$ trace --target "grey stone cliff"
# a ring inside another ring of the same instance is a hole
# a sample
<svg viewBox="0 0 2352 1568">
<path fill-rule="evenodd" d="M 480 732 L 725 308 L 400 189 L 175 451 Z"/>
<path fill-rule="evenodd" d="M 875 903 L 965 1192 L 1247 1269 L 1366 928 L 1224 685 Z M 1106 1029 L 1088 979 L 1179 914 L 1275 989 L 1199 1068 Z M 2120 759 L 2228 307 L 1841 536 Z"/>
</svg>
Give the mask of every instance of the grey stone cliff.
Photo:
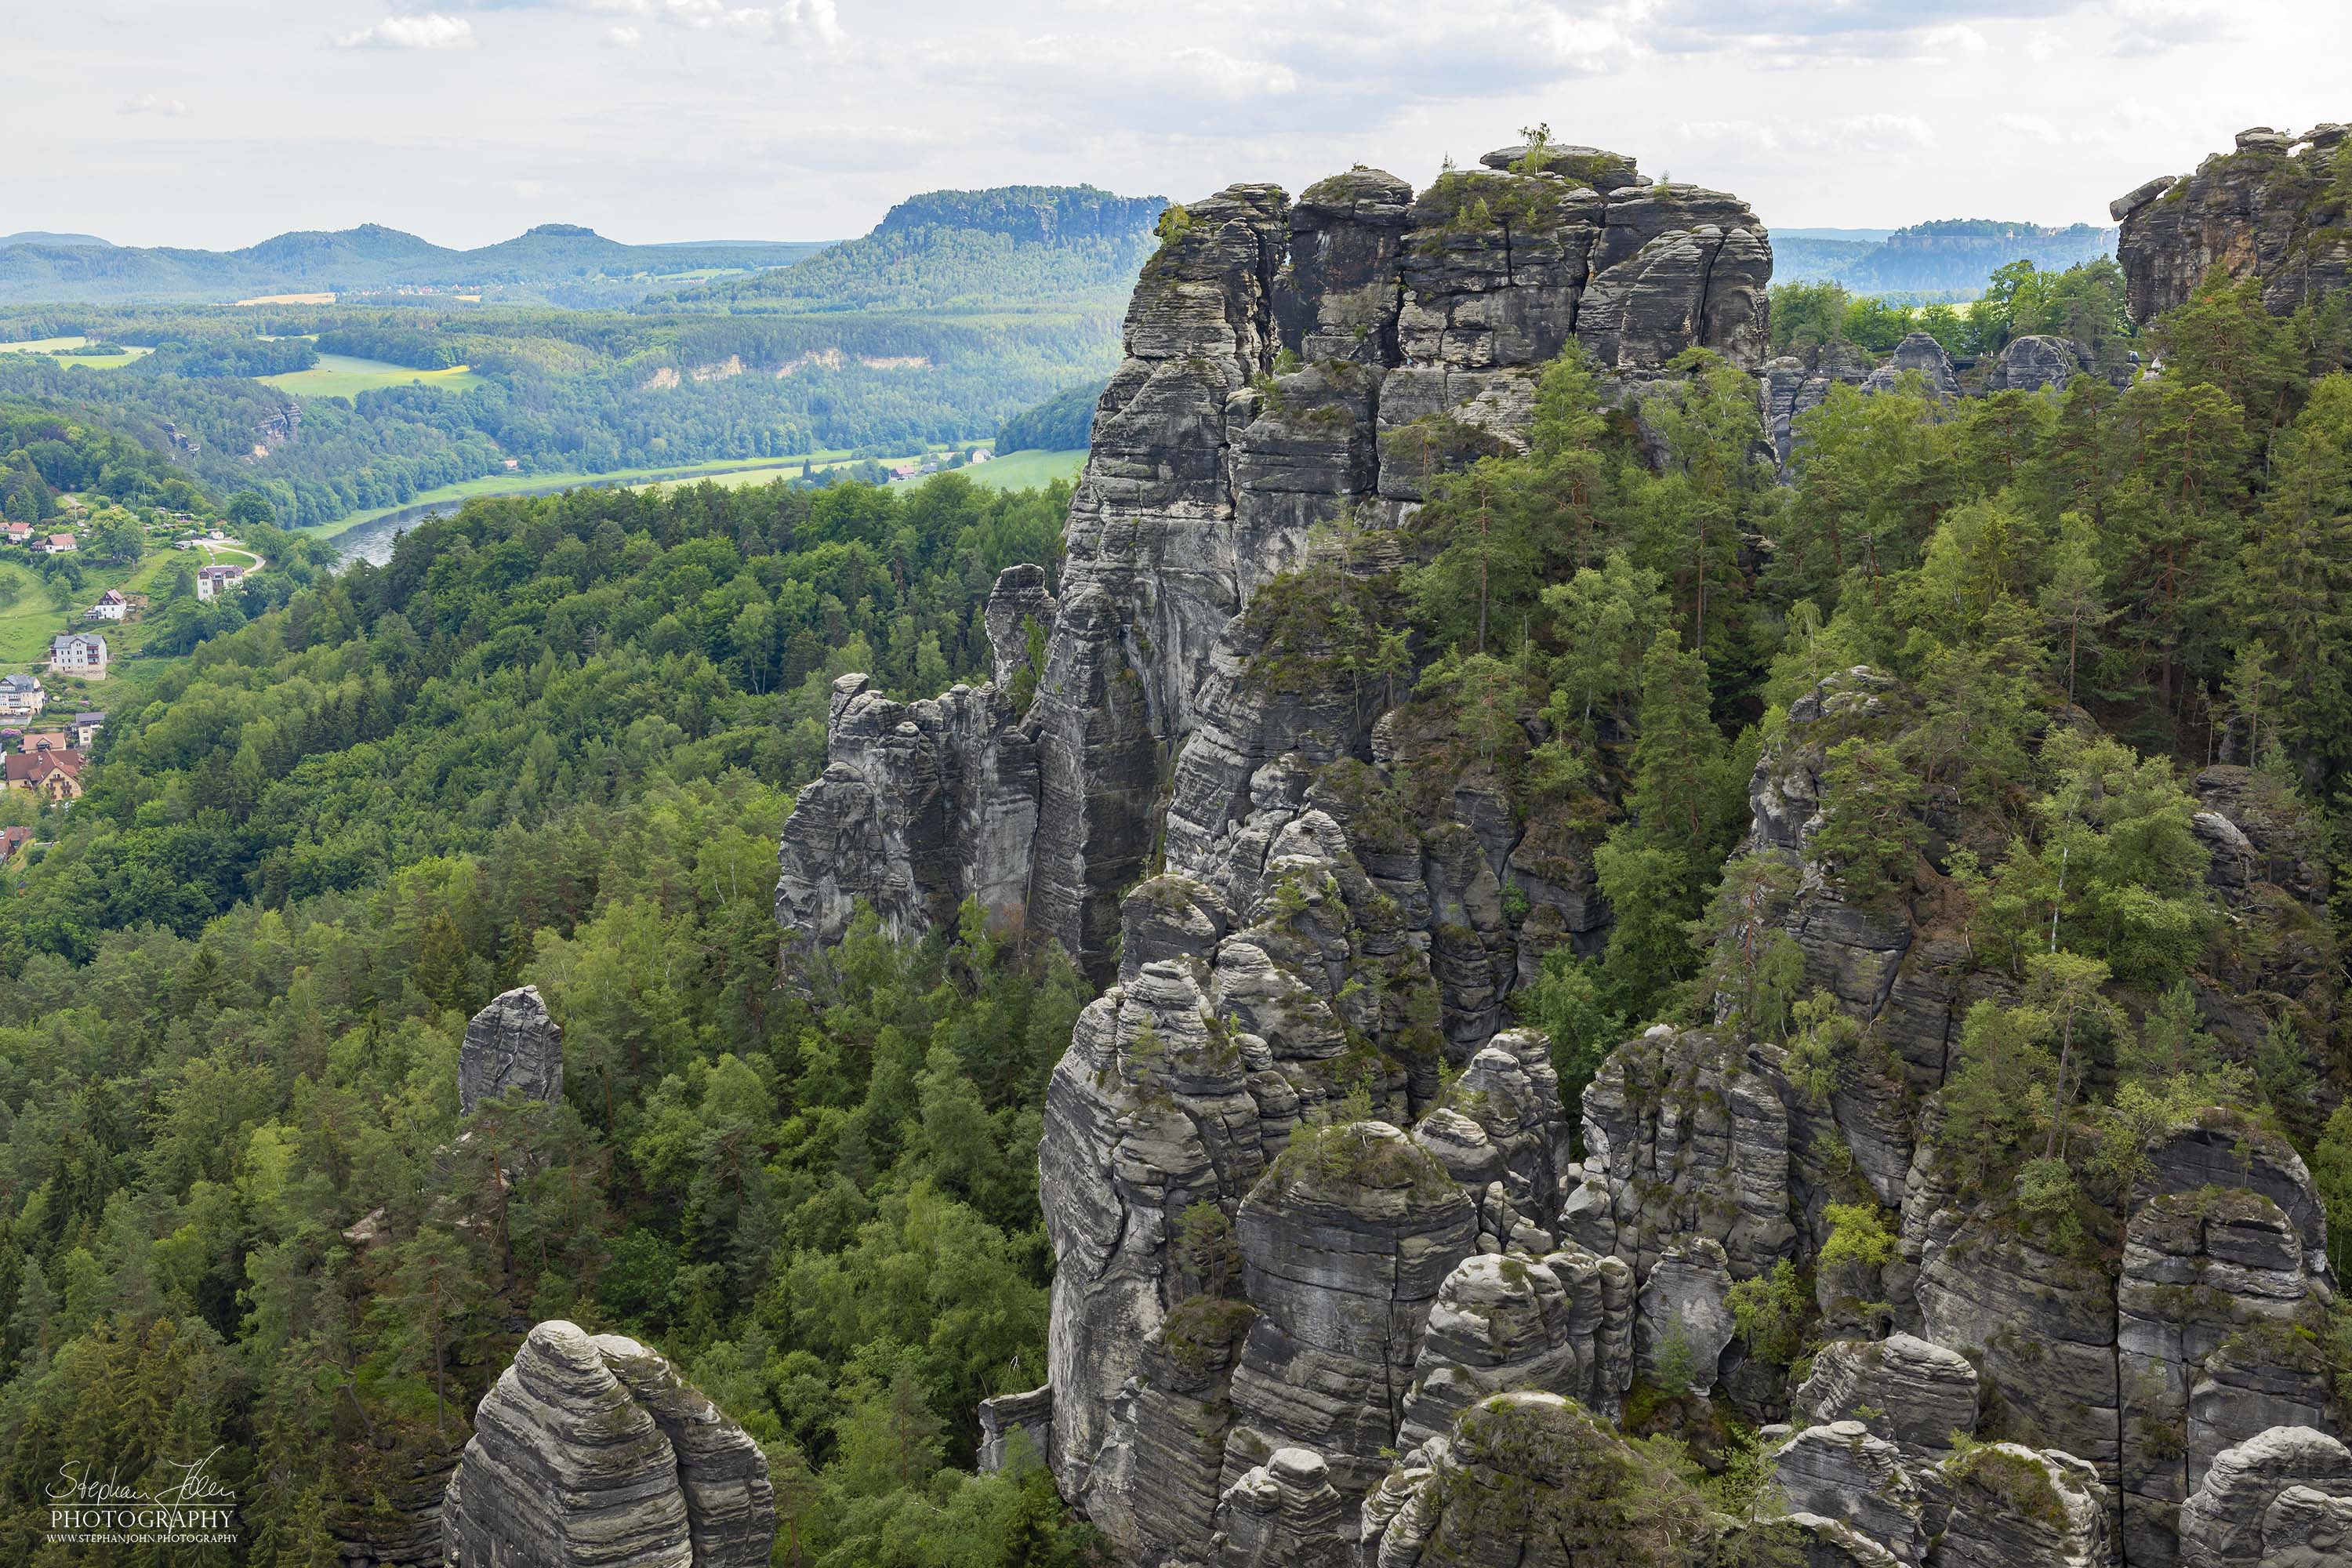
<svg viewBox="0 0 2352 1568">
<path fill-rule="evenodd" d="M 932 928 L 967 897 L 1056 939 L 1103 978 L 1120 907 L 1159 832 L 1170 781 L 1193 805 L 1175 819 L 1213 835 L 1260 766 L 1305 742 L 1318 760 L 1365 752 L 1371 714 L 1303 692 L 1296 709 L 1234 699 L 1228 630 L 1271 577 L 1308 559 L 1311 531 L 1351 510 L 1391 524 L 1436 474 L 1483 454 L 1522 447 L 1538 371 L 1572 340 L 1610 374 L 1638 382 L 1696 343 L 1753 369 L 1764 357 L 1770 243 L 1751 210 L 1725 194 L 1642 180 L 1629 159 L 1588 149 L 1549 148 L 1538 172 L 1514 172 L 1515 153 L 1445 175 L 1419 195 L 1394 175 L 1361 169 L 1313 184 L 1294 203 L 1271 185 L 1238 185 L 1173 211 L 1163 247 L 1144 269 L 1124 326 L 1125 359 L 1098 404 L 1092 450 L 1069 512 L 1062 578 L 1034 705 L 1016 714 L 1003 697 L 1011 616 L 989 616 L 1000 668 L 990 687 L 905 705 L 848 683 L 835 697 L 824 777 L 804 792 L 782 840 L 778 918 L 805 943 L 829 940 L 864 899 L 898 931 Z M 1213 733 L 1213 763 L 1193 763 L 1187 741 Z"/>
<path fill-rule="evenodd" d="M 458 1076 L 461 1113 L 470 1115 L 482 1101 L 515 1096 L 549 1102 L 562 1099 L 562 1031 L 550 1016 L 536 986 L 528 985 L 502 994 L 471 1017 L 461 1044 Z"/>
<path fill-rule="evenodd" d="M 2261 126 L 2241 132 L 2231 152 L 2209 156 L 2192 174 L 2151 180 L 2111 204 L 2110 213 L 2121 225 L 2116 256 L 2126 277 L 2128 310 L 2142 324 L 2185 302 L 2211 268 L 2220 267 L 2234 280 L 2260 278 L 2263 303 L 2276 314 L 2343 289 L 2352 280 L 2352 226 L 2323 195 L 2342 166 L 2347 142 L 2342 127 L 2329 124 L 2296 137 Z"/>
</svg>

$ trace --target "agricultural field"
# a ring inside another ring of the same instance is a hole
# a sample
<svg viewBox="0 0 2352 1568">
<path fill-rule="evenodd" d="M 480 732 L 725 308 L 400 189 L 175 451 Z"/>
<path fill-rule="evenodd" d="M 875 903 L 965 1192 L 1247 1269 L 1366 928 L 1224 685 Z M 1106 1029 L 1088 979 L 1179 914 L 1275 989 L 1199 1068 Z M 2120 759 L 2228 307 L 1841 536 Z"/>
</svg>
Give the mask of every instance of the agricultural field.
<svg viewBox="0 0 2352 1568">
<path fill-rule="evenodd" d="M 465 366 L 430 372 L 387 362 L 323 353 L 313 368 L 261 378 L 265 384 L 296 396 L 352 398 L 362 393 L 386 387 L 416 384 L 462 392 L 485 384 L 482 378 Z"/>
<path fill-rule="evenodd" d="M 0 353 L 26 353 L 45 355 L 64 367 L 79 366 L 95 369 L 113 369 L 128 363 L 152 352 L 147 347 L 124 346 L 120 353 L 99 355 L 78 354 L 68 352 L 86 346 L 90 340 L 81 336 L 64 336 L 0 343 Z"/>
<path fill-rule="evenodd" d="M 1041 488 L 1055 480 L 1076 480 L 1086 463 L 1087 451 L 1081 448 L 1069 450 L 1024 450 L 1008 454 L 985 464 L 957 469 L 977 485 L 992 489 L 1008 490 Z"/>
</svg>

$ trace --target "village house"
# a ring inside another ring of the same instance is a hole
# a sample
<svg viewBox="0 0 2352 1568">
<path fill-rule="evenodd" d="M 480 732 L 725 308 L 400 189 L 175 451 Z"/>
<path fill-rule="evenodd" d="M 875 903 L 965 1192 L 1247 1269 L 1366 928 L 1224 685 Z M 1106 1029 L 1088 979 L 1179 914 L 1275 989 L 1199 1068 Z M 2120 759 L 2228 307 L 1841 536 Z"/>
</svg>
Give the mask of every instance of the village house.
<svg viewBox="0 0 2352 1568">
<path fill-rule="evenodd" d="M 46 690 L 36 678 L 27 674 L 12 674 L 0 678 L 0 720 L 26 720 L 39 715 L 47 700 Z"/>
<path fill-rule="evenodd" d="M 40 543 L 34 547 L 39 552 L 54 555 L 76 552 L 78 544 L 75 535 L 68 533 L 50 534 Z"/>
<path fill-rule="evenodd" d="M 87 751 L 105 724 L 107 716 L 103 710 L 83 710 L 76 713 L 65 730 L 76 748 Z"/>
<path fill-rule="evenodd" d="M 16 545 L 25 545 L 30 542 L 32 535 L 31 524 L 19 521 L 9 521 L 0 525 L 0 542 Z"/>
<path fill-rule="evenodd" d="M 0 865 L 5 865 L 31 841 L 33 829 L 20 826 L 0 826 Z"/>
<path fill-rule="evenodd" d="M 0 760 L 0 787 L 28 790 L 52 804 L 80 798 L 82 792 L 80 774 L 88 760 L 85 752 L 60 746 L 12 753 Z"/>
<path fill-rule="evenodd" d="M 60 634 L 53 637 L 49 646 L 48 667 L 53 673 L 84 675 L 102 678 L 107 672 L 110 650 L 104 637 L 95 633 L 78 634 Z"/>
<path fill-rule="evenodd" d="M 223 589 L 236 585 L 246 574 L 246 567 L 233 564 L 208 564 L 198 568 L 195 584 L 198 601 L 208 602 L 214 600 Z"/>
<path fill-rule="evenodd" d="M 84 620 L 121 622 L 125 619 L 129 611 L 129 601 L 119 590 L 108 589 L 83 615 Z"/>
</svg>

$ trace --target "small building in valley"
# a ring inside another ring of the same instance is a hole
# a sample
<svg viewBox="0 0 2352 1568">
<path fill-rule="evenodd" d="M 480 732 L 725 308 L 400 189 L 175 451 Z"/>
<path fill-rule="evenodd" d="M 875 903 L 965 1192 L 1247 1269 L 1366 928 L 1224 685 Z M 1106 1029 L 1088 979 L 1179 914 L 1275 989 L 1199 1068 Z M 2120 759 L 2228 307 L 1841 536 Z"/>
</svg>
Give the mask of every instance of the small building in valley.
<svg viewBox="0 0 2352 1568">
<path fill-rule="evenodd" d="M 0 865 L 5 865 L 31 841 L 32 830 L 28 827 L 18 826 L 0 826 Z"/>
<path fill-rule="evenodd" d="M 104 637 L 95 633 L 58 634 L 53 637 L 49 647 L 48 667 L 53 673 L 103 677 L 107 671 L 110 651 Z"/>
<path fill-rule="evenodd" d="M 12 753 L 0 760 L 0 788 L 29 790 L 52 804 L 78 799 L 82 794 L 81 773 L 88 759 L 85 752 L 59 746 Z"/>
<path fill-rule="evenodd" d="M 37 679 L 28 674 L 12 674 L 0 678 L 0 720 L 26 720 L 37 716 L 47 702 L 47 692 Z"/>
<path fill-rule="evenodd" d="M 126 618 L 130 607 L 128 598 L 118 590 L 109 589 L 82 615 L 85 620 L 121 622 Z"/>
<path fill-rule="evenodd" d="M 195 582 L 198 601 L 208 602 L 215 599 L 223 589 L 235 586 L 246 574 L 246 567 L 233 564 L 207 564 L 198 568 Z"/>
</svg>

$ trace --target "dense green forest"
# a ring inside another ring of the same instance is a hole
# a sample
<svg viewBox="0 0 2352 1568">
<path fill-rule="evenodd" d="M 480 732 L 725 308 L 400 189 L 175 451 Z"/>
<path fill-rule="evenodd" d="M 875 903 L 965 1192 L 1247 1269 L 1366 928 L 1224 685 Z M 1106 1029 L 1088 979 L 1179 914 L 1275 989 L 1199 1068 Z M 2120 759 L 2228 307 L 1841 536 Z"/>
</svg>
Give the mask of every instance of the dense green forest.
<svg viewBox="0 0 2352 1568">
<path fill-rule="evenodd" d="M 2352 1225 L 2352 1039 L 2337 1009 L 2340 900 L 2318 931 L 2305 910 L 2226 916 L 2206 882 L 2188 776 L 2216 759 L 2252 764 L 2247 808 L 2301 843 L 2343 844 L 2352 751 L 2352 313 L 2344 300 L 2282 320 L 2219 276 L 2139 340 L 2166 370 L 2124 392 L 2085 375 L 2063 393 L 1937 401 L 1916 384 L 1868 396 L 1843 385 L 1804 416 L 1790 483 L 1756 460 L 1752 379 L 1696 351 L 1634 410 L 1610 410 L 1573 353 L 1545 375 L 1528 454 L 1480 460 L 1412 521 L 1419 564 L 1370 576 L 1339 571 L 1350 547 L 1259 600 L 1267 666 L 1418 683 L 1392 733 L 1414 761 L 1384 808 L 1434 827 L 1465 778 L 1588 838 L 1613 924 L 1597 959 L 1558 949 L 1515 1005 L 1548 1031 L 1571 1095 L 1629 1030 L 1658 1016 L 1697 1024 L 1731 1006 L 1727 1027 L 1787 1046 L 1826 1091 L 1884 1052 L 1803 988 L 1798 950 L 1778 923 L 1798 891 L 1778 856 L 1731 857 L 1749 822 L 1748 783 L 1759 752 L 1789 733 L 1790 706 L 1865 664 L 1874 683 L 1827 726 L 1819 853 L 1845 901 L 1865 910 L 1897 906 L 1967 954 L 1991 998 L 1970 1013 L 1946 1131 L 1983 1192 L 2019 1179 L 2040 1224 L 2095 1252 L 2144 1129 L 2188 1105 L 2220 1104 L 2286 1132 L 2312 1163 L 2345 1236 Z M 2327 1352 L 2352 1396 L 2352 1313 Z M 2203 1017 L 2182 978 L 2194 973 L 2231 1002 Z"/>
<path fill-rule="evenodd" d="M 384 567 L 356 566 L 196 650 L 112 717 L 82 802 L 46 816 L 0 914 L 0 1285 L 7 1382 L 0 1391 L 0 1553 L 30 1556 L 44 1484 L 68 1453 L 130 1475 L 225 1444 L 219 1476 L 247 1500 L 239 1563 L 331 1563 L 327 1531 L 445 1449 L 528 1320 L 563 1315 L 648 1335 L 769 1447 L 794 1562 L 887 1563 L 919 1534 L 931 1563 L 1064 1563 L 1083 1547 L 1034 1464 L 982 1481 L 968 1476 L 976 1399 L 1035 1381 L 1049 1268 L 1032 1160 L 1042 1085 L 1087 992 L 1056 954 L 998 942 L 978 927 L 906 949 L 865 930 L 781 991 L 771 902 L 776 826 L 822 758 L 824 694 L 834 673 L 858 668 L 909 696 L 986 668 L 975 606 L 1002 566 L 1055 560 L 1067 489 L 995 496 L 950 475 L 913 489 L 596 491 L 476 505 L 411 531 Z M 564 1105 L 458 1117 L 454 1061 L 464 1016 L 505 985 L 540 984 L 580 1065 Z"/>
<path fill-rule="evenodd" d="M 1086 448 L 1090 443 L 1095 410 L 1104 388 L 1098 384 L 1070 388 L 1042 404 L 1005 419 L 998 428 L 995 448 L 999 455 L 1023 449 L 1073 450 Z"/>
</svg>

